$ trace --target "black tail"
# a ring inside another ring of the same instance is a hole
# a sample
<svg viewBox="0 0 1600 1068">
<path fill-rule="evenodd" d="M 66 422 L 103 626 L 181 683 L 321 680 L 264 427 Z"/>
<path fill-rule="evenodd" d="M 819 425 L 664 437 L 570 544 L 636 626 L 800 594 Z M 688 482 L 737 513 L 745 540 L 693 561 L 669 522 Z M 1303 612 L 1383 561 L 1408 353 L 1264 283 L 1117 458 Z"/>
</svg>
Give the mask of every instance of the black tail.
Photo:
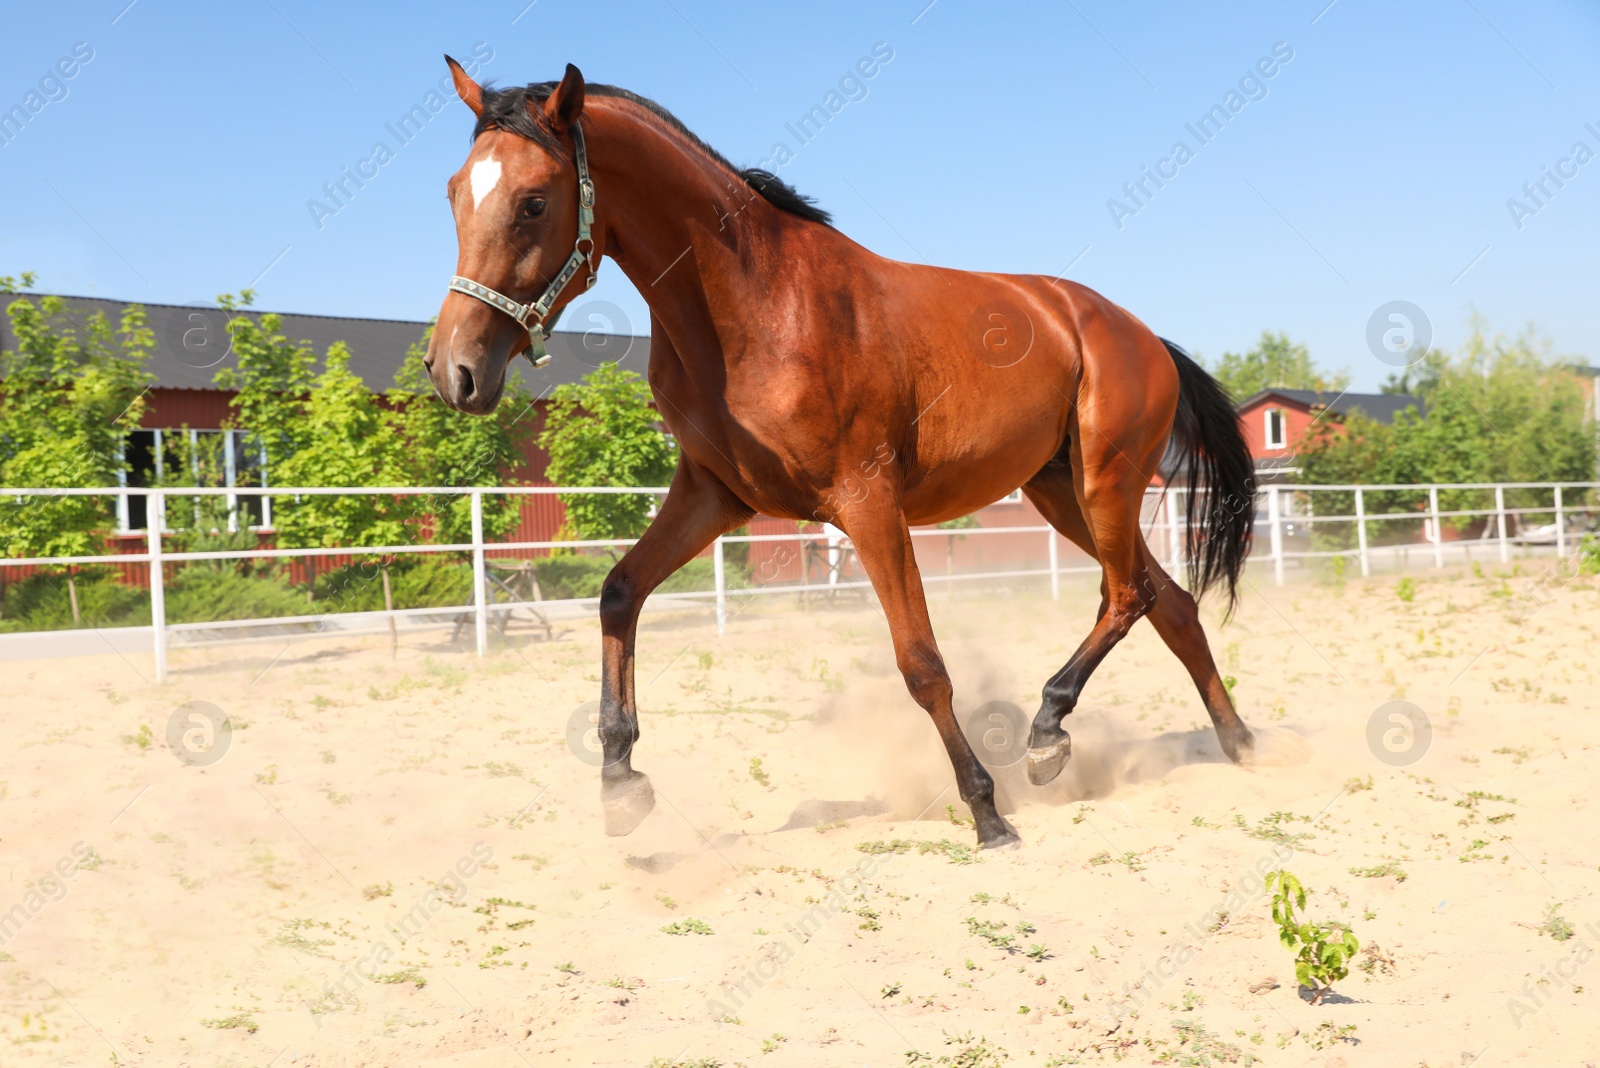
<svg viewBox="0 0 1600 1068">
<path fill-rule="evenodd" d="M 1223 387 L 1178 346 L 1162 338 L 1179 375 L 1179 396 L 1169 452 L 1179 459 L 1169 482 L 1181 482 L 1187 491 L 1185 498 L 1190 589 L 1197 598 L 1218 581 L 1226 581 L 1230 615 L 1237 601 L 1237 583 L 1250 549 L 1254 525 L 1254 467 L 1233 405 Z"/>
</svg>

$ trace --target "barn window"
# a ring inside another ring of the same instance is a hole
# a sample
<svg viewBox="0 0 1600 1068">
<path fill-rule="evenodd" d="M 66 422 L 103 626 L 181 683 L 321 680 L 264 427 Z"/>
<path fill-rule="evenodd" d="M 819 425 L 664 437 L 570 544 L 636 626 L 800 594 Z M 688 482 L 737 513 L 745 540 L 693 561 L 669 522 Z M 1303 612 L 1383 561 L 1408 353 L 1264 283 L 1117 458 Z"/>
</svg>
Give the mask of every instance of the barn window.
<svg viewBox="0 0 1600 1068">
<path fill-rule="evenodd" d="M 1283 409 L 1272 408 L 1265 411 L 1265 447 L 1269 449 L 1281 449 L 1286 447 L 1286 426 Z"/>
</svg>

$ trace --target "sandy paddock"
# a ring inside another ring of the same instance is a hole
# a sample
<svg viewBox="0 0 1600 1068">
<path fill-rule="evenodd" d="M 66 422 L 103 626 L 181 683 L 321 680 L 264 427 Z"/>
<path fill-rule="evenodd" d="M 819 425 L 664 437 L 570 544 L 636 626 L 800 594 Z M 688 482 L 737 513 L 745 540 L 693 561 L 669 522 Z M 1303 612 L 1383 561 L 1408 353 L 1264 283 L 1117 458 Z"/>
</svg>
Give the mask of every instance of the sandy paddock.
<svg viewBox="0 0 1600 1068">
<path fill-rule="evenodd" d="M 997 773 L 1022 849 L 975 855 L 941 747 L 898 680 L 881 615 L 861 601 L 805 612 L 774 599 L 743 606 L 720 640 L 703 610 L 647 615 L 637 658 L 644 731 L 635 764 L 653 778 L 659 805 L 631 838 L 602 837 L 596 771 L 567 733 L 574 709 L 597 696 L 598 626 L 575 621 L 555 643 L 527 640 L 481 661 L 434 636 L 409 638 L 392 661 L 384 639 L 259 645 L 180 655 L 168 686 L 148 685 L 149 660 L 114 656 L 4 664 L 6 748 L 0 767 L 0 1064 L 297 1065 L 1036 1065 L 1116 1063 L 1339 1065 L 1594 1064 L 1600 1057 L 1600 834 L 1595 823 L 1597 580 L 1529 584 L 1549 563 L 1417 575 L 1414 601 L 1399 598 L 1395 578 L 1271 588 L 1258 573 L 1231 625 L 1207 615 L 1214 649 L 1261 744 L 1259 767 L 1226 764 L 1181 667 L 1142 624 L 1096 674 L 1073 721 L 1074 760 L 1053 788 L 1030 788 L 1014 768 Z M 989 699 L 1035 707 L 1038 688 L 1088 629 L 1097 596 L 1074 585 L 1055 603 L 1033 591 L 931 598 L 963 714 Z M 1315 1007 L 1299 992 L 1255 873 L 1283 865 L 1310 887 L 1309 917 L 1348 924 L 1366 947 L 1355 970 Z M 227 754 L 207 768 L 179 762 L 164 740 L 172 711 L 189 701 L 213 702 L 236 726 Z M 1434 726 L 1430 750 L 1409 767 L 1382 762 L 1368 745 L 1368 718 L 1395 698 L 1417 703 Z"/>
</svg>

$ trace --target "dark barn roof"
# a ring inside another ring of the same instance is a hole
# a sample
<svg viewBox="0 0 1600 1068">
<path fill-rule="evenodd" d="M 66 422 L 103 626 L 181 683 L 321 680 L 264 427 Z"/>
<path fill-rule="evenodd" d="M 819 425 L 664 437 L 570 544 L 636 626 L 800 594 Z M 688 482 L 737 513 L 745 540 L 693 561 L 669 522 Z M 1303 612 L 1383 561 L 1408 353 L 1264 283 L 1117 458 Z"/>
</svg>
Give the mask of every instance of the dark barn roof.
<svg viewBox="0 0 1600 1068">
<path fill-rule="evenodd" d="M 64 295 L 68 316 L 80 322 L 101 311 L 114 330 L 126 305 L 139 303 L 145 308 L 156 343 L 146 368 L 154 374 L 156 387 L 172 389 L 214 389 L 214 374 L 221 368 L 233 366 L 236 358 L 228 349 L 225 312 L 210 305 L 171 305 Z M 427 322 L 280 313 L 282 334 L 291 339 L 308 341 L 320 361 L 333 341 L 344 341 L 351 351 L 350 367 L 374 392 L 390 389 L 407 349 L 423 336 Z M 556 331 L 547 345 L 553 362 L 539 370 L 521 357 L 515 363 L 515 373 L 538 396 L 556 385 L 577 381 L 604 362 L 616 362 L 643 375 L 648 361 L 649 338 Z M 0 314 L 0 349 L 10 350 L 16 346 L 8 317 Z M 258 320 L 264 312 L 250 309 L 246 314 Z M 20 294 L 31 299 L 44 294 Z M 8 305 L 15 297 L 0 300 Z"/>
<path fill-rule="evenodd" d="M 1241 412 L 1254 407 L 1266 398 L 1275 397 L 1294 402 L 1309 409 L 1326 408 L 1339 417 L 1359 410 L 1368 418 L 1383 424 L 1392 423 L 1396 415 L 1408 407 L 1415 407 L 1420 412 L 1425 412 L 1425 406 L 1419 398 L 1409 394 L 1373 394 L 1306 390 L 1271 387 L 1236 405 L 1236 410 Z"/>
</svg>

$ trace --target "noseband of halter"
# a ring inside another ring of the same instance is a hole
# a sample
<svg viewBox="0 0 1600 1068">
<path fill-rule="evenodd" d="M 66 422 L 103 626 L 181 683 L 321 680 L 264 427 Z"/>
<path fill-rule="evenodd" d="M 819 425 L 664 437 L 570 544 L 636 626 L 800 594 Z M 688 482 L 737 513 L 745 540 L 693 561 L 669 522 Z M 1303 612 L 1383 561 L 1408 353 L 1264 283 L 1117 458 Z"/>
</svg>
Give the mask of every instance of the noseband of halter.
<svg viewBox="0 0 1600 1068">
<path fill-rule="evenodd" d="M 574 249 L 563 267 L 535 302 L 522 304 L 495 290 L 462 276 L 453 276 L 448 290 L 473 297 L 508 315 L 528 332 L 530 341 L 528 356 L 535 367 L 544 367 L 551 359 L 544 344 L 559 317 L 559 312 L 546 323 L 552 306 L 580 268 L 586 264 L 590 267 L 585 289 L 592 288 L 597 278 L 599 258 L 591 234 L 594 218 L 595 188 L 589 173 L 584 140 L 580 125 L 572 125 L 578 181 L 578 233 Z"/>
</svg>

